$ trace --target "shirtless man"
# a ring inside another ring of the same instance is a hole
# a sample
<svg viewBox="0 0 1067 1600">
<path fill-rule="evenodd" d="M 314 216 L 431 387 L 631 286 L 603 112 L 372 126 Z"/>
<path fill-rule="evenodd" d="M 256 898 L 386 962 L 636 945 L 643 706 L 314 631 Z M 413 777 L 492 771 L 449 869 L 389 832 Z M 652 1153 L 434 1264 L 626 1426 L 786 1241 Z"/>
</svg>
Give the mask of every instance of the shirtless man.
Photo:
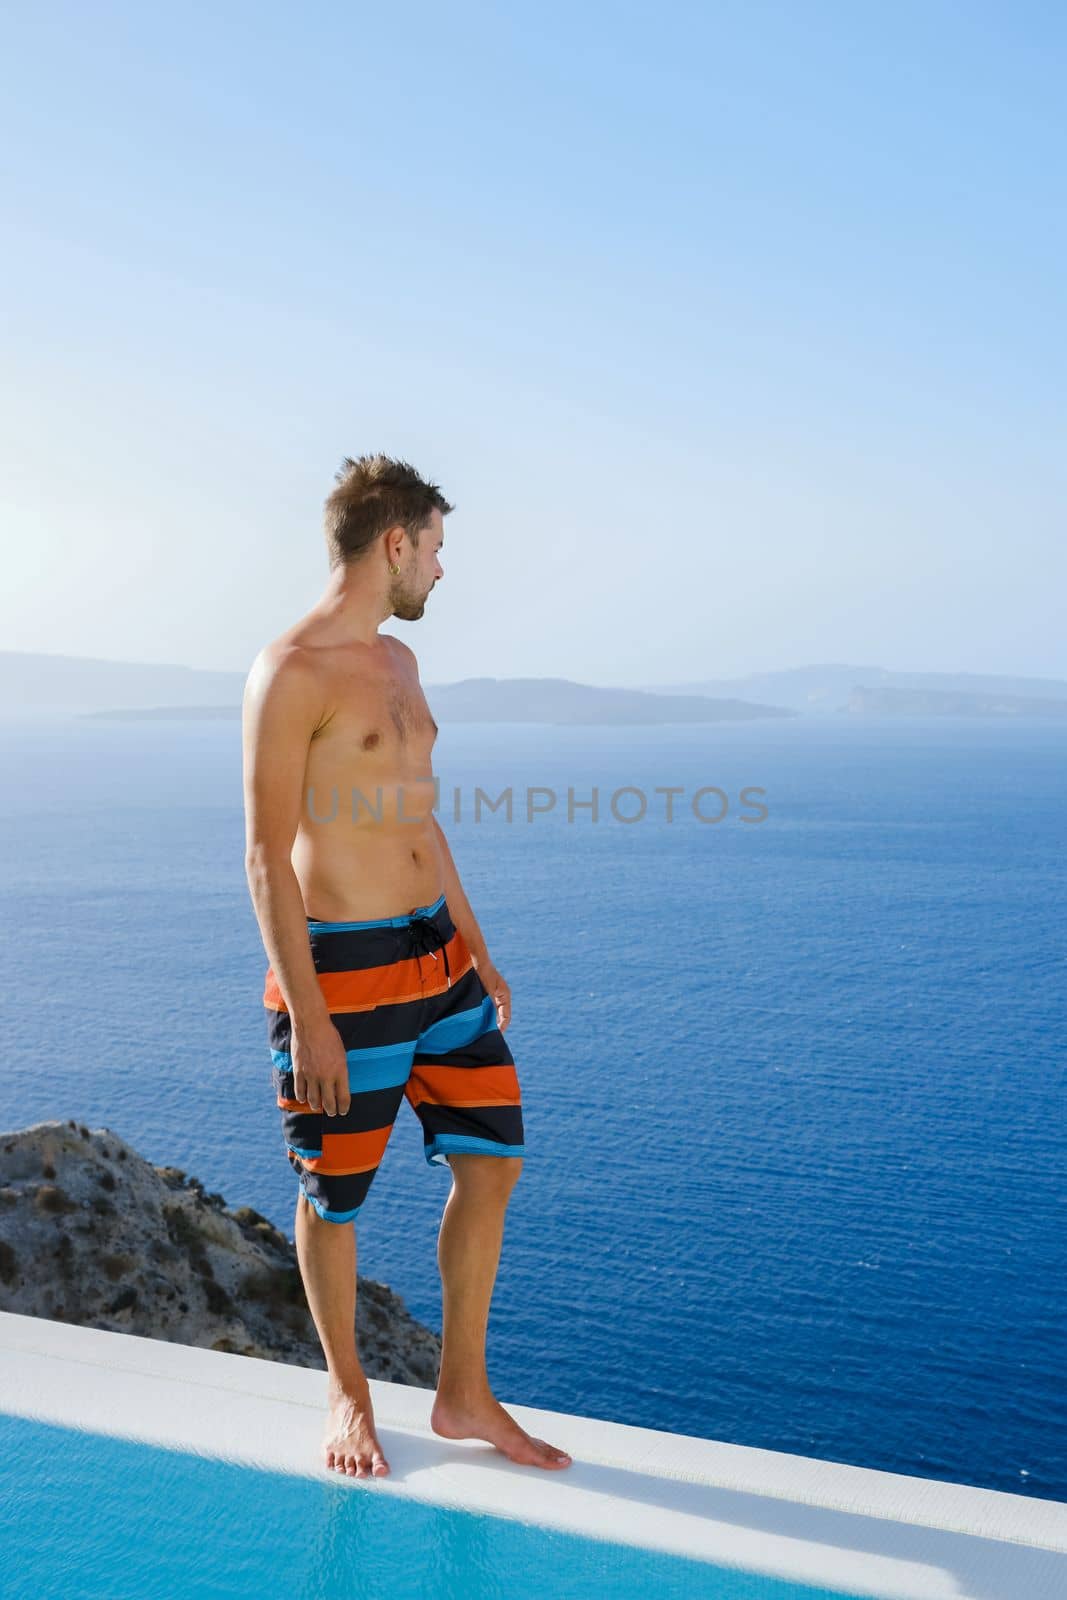
<svg viewBox="0 0 1067 1600">
<path fill-rule="evenodd" d="M 515 1462 L 546 1468 L 566 1467 L 571 1456 L 525 1431 L 491 1394 L 484 1356 L 488 1314 L 500 1253 L 507 1202 L 522 1165 L 523 1137 L 519 1085 L 504 1032 L 510 1020 L 510 990 L 490 958 L 436 816 L 432 748 L 437 731 L 421 688 L 415 654 L 401 639 L 377 631 L 387 617 L 417 620 L 442 570 L 443 516 L 454 508 L 407 464 L 376 454 L 345 461 L 324 509 L 330 576 L 325 592 L 310 612 L 258 654 L 249 672 L 242 705 L 247 878 L 269 964 L 264 992 L 273 1079 L 290 1164 L 299 1177 L 295 1239 L 301 1276 L 329 1369 L 328 1410 L 323 1440 L 326 1467 L 358 1477 L 388 1474 L 355 1341 L 356 1253 L 354 1220 L 381 1159 L 400 1101 L 406 1097 L 422 1123 L 426 1160 L 453 1171 L 437 1243 L 443 1302 L 442 1355 L 430 1425 L 442 1438 L 484 1438 Z"/>
</svg>

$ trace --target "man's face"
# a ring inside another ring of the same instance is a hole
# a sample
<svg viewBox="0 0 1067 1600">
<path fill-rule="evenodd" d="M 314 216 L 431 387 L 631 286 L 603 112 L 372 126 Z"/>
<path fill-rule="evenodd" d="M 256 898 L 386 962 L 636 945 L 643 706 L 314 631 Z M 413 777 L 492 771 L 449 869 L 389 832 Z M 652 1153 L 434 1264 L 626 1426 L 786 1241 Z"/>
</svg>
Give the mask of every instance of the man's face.
<svg viewBox="0 0 1067 1600">
<path fill-rule="evenodd" d="M 392 579 L 389 595 L 391 614 L 402 620 L 418 620 L 423 614 L 427 597 L 444 570 L 437 555 L 443 544 L 443 519 L 440 510 L 434 507 L 429 523 L 421 529 L 417 549 L 405 535 L 399 559 L 401 573 Z"/>
</svg>

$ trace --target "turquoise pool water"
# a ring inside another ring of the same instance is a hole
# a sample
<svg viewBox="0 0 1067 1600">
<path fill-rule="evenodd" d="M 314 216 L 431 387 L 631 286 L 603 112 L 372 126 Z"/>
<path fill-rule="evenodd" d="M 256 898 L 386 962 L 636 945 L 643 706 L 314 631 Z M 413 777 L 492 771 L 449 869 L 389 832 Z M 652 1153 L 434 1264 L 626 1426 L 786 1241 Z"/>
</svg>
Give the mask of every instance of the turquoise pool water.
<svg viewBox="0 0 1067 1600">
<path fill-rule="evenodd" d="M 95 1600 L 358 1600 L 484 1600 L 522 1595 L 525 1600 L 627 1600 L 644 1591 L 666 1600 L 842 1600 L 842 1593 L 746 1574 L 690 1559 L 581 1537 L 525 1523 L 431 1505 L 355 1483 L 283 1475 L 9 1416 L 0 1416 L 0 1567 L 6 1600 L 39 1600 L 66 1595 Z"/>
</svg>

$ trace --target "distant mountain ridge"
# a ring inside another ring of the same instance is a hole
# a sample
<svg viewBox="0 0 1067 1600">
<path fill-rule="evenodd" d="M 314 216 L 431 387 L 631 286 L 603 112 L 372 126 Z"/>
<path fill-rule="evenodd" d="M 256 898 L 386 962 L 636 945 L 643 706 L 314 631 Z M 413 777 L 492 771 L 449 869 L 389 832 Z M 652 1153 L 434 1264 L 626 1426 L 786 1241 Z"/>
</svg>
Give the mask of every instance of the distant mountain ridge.
<svg viewBox="0 0 1067 1600">
<path fill-rule="evenodd" d="M 445 721 L 486 722 L 546 722 L 554 724 L 647 724 L 731 721 L 797 716 L 795 709 L 754 703 L 732 698 L 674 695 L 632 689 L 592 686 L 561 678 L 483 678 L 469 678 L 453 684 L 424 686 L 433 713 Z"/>
<path fill-rule="evenodd" d="M 850 695 L 847 710 L 853 716 L 954 716 L 1009 719 L 1024 716 L 1067 721 L 1067 697 L 1061 699 L 1039 696 L 1024 696 L 1002 693 L 970 693 L 889 687 L 872 689 L 855 687 Z"/>
<path fill-rule="evenodd" d="M 245 674 L 213 672 L 167 665 L 123 663 L 0 651 L 0 713 L 23 716 L 58 713 L 129 720 L 239 718 Z M 432 711 L 441 721 L 534 722 L 583 725 L 685 723 L 796 717 L 793 708 L 692 695 L 670 695 L 637 689 L 594 686 L 560 678 L 484 678 L 424 686 Z"/>
<path fill-rule="evenodd" d="M 792 708 L 771 707 L 735 700 L 718 700 L 697 696 L 667 696 L 636 690 L 601 688 L 562 679 L 481 679 L 440 686 L 424 685 L 430 708 L 442 722 L 541 723 L 556 725 L 649 725 L 669 723 L 698 723 L 796 717 L 800 714 Z M 239 720 L 242 708 L 233 705 L 132 708 L 81 712 L 81 716 L 118 720 Z"/>
<path fill-rule="evenodd" d="M 706 681 L 628 688 L 588 684 L 557 677 L 500 678 L 482 677 L 424 685 L 432 710 L 441 721 L 516 721 L 587 725 L 715 722 L 836 715 L 845 716 L 887 715 L 1056 716 L 1050 704 L 1067 701 L 1067 680 L 972 674 L 894 672 L 882 667 L 829 663 Z M 0 650 L 0 715 L 11 718 L 69 714 L 126 719 L 238 719 L 246 674 L 153 663 L 144 663 Z"/>
<path fill-rule="evenodd" d="M 240 706 L 245 678 L 242 673 L 205 670 L 170 664 L 117 662 L 105 659 L 2 650 L 0 654 L 0 711 L 7 715 L 41 712 L 82 712 L 118 707 L 143 709 L 167 705 Z"/>
<path fill-rule="evenodd" d="M 657 692 L 706 696 L 731 695 L 758 702 L 770 700 L 809 715 L 832 715 L 849 711 L 852 691 L 890 689 L 939 694 L 1006 696 L 1045 700 L 1067 699 L 1067 680 L 972 673 L 900 672 L 874 666 L 827 663 L 753 674 L 737 678 L 722 678 L 662 685 L 646 685 Z"/>
</svg>

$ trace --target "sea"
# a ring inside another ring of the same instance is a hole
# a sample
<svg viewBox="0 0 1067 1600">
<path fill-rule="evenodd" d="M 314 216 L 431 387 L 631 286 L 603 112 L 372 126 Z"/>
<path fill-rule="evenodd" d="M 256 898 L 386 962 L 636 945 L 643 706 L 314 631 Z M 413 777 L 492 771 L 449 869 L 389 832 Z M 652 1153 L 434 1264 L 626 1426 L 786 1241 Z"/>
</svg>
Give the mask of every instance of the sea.
<svg viewBox="0 0 1067 1600">
<path fill-rule="evenodd" d="M 444 724 L 435 748 L 439 816 L 492 957 L 512 988 L 510 1042 L 522 1084 L 526 1157 L 509 1205 L 489 1320 L 488 1375 L 499 1400 L 1038 1497 L 1067 1500 L 1067 733 L 1047 720 L 863 720 L 842 715 L 727 724 L 617 727 Z M 3 1128 L 59 1117 L 114 1130 L 153 1163 L 178 1165 L 234 1206 L 254 1206 L 292 1238 L 296 1193 L 271 1086 L 262 997 L 266 958 L 245 879 L 239 721 L 119 720 L 69 715 L 1 726 Z M 417 1319 L 441 1330 L 436 1235 L 451 1175 L 424 1162 L 420 1124 L 405 1103 L 356 1227 L 359 1274 L 390 1284 Z"/>
</svg>

